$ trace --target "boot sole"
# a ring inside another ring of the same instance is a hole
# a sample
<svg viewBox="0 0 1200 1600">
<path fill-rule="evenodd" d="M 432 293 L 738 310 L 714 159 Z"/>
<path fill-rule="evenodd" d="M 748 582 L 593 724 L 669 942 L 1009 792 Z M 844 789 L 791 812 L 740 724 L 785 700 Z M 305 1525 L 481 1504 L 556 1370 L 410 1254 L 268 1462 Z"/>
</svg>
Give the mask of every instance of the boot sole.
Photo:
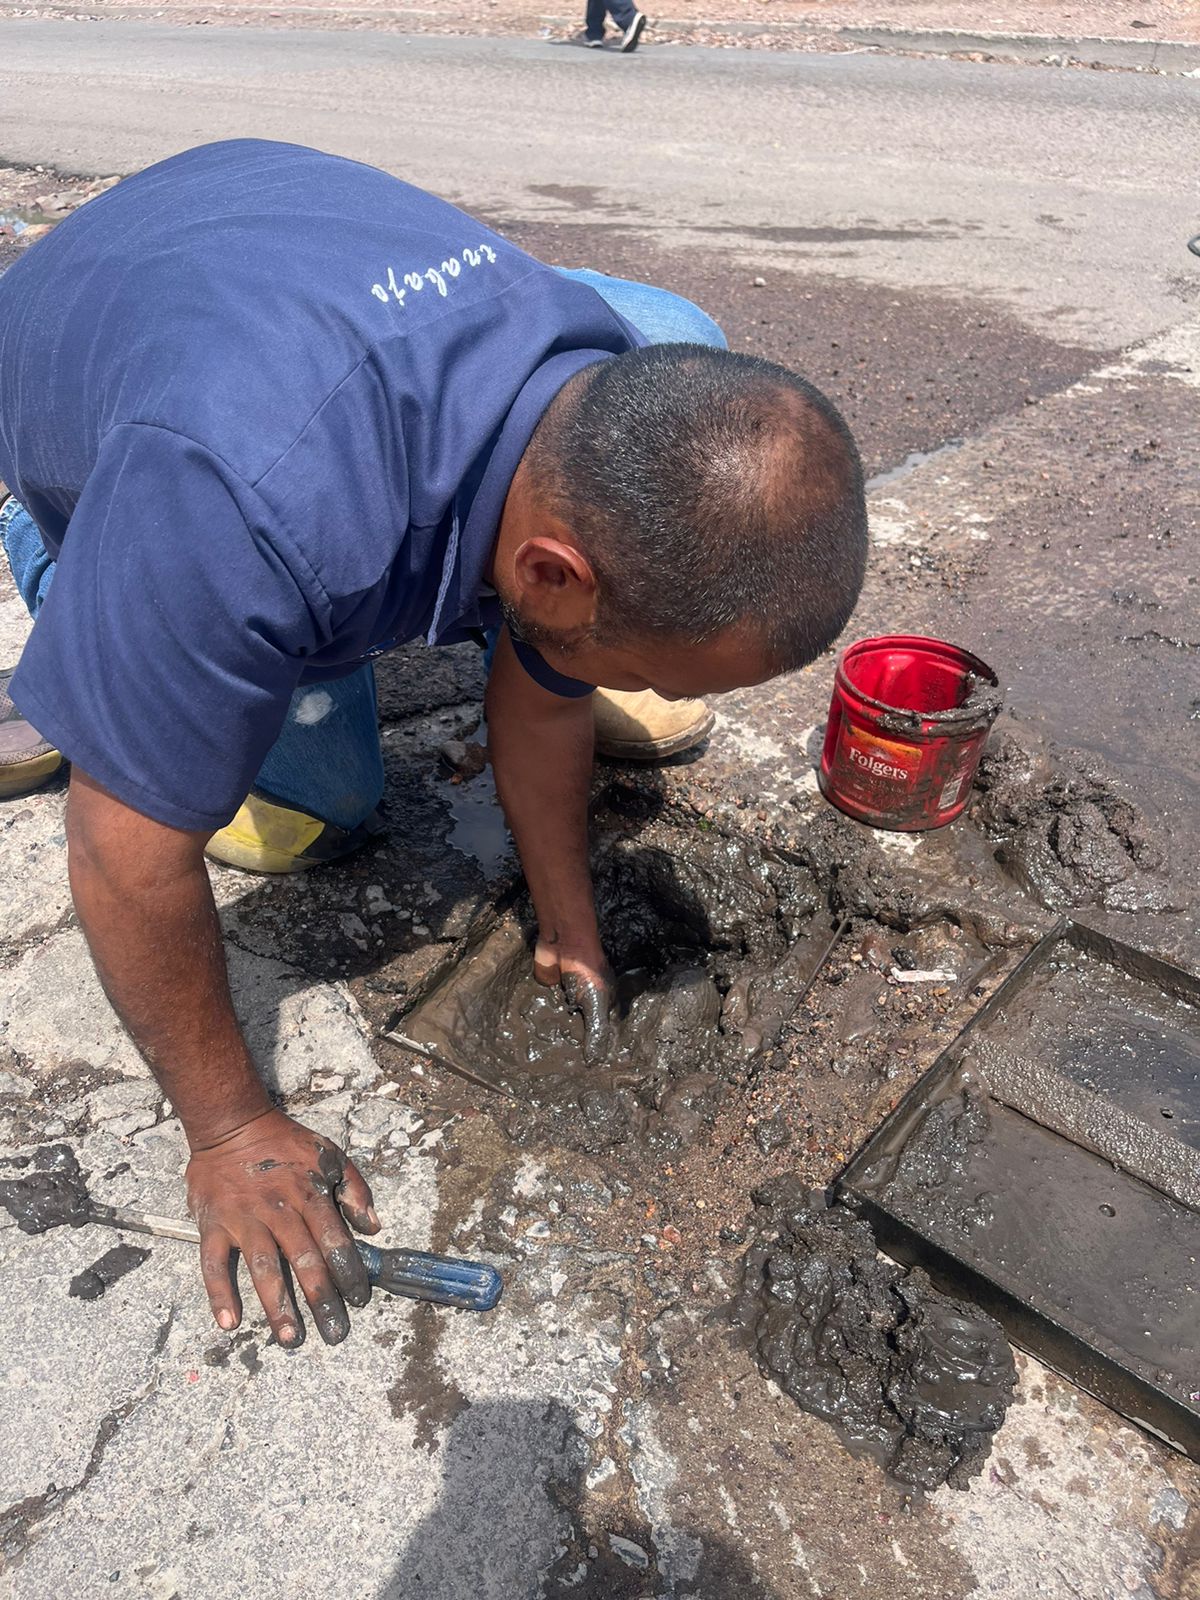
<svg viewBox="0 0 1200 1600">
<path fill-rule="evenodd" d="M 604 758 L 617 761 L 651 763 L 681 754 L 701 743 L 711 732 L 715 722 L 715 715 L 709 711 L 702 721 L 681 732 L 657 739 L 626 740 L 596 739 L 596 753 Z"/>
<path fill-rule="evenodd" d="M 255 841 L 224 837 L 215 846 L 211 839 L 205 850 L 205 856 L 219 863 L 253 875 L 288 875 L 302 873 L 318 863 L 269 847 Z"/>
<path fill-rule="evenodd" d="M 63 758 L 60 752 L 53 750 L 41 756 L 0 767 L 0 798 L 14 798 L 33 791 L 43 786 L 55 775 L 62 765 Z"/>
</svg>

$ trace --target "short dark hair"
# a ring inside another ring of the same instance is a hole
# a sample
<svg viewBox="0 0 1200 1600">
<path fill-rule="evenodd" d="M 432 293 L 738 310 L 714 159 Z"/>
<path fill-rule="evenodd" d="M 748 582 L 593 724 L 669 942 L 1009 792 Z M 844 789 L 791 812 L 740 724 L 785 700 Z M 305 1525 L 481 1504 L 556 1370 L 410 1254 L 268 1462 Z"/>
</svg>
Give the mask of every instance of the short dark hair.
<svg viewBox="0 0 1200 1600">
<path fill-rule="evenodd" d="M 559 394 L 536 431 L 526 457 L 537 489 L 548 496 L 594 568 L 598 586 L 597 637 L 614 643 L 649 634 L 696 644 L 746 622 L 757 629 L 777 672 L 812 661 L 836 638 L 848 620 L 861 589 L 868 548 L 862 465 L 850 430 L 834 406 L 819 390 L 788 370 L 764 359 L 700 345 L 664 344 L 637 349 L 587 368 Z"/>
</svg>

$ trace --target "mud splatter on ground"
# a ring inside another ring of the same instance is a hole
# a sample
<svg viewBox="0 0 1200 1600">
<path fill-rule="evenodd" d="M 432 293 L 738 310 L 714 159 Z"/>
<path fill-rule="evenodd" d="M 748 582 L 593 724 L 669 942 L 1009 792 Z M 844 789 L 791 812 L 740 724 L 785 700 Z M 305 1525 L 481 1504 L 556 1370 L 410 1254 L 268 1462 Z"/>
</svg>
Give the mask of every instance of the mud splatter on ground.
<svg viewBox="0 0 1200 1600">
<path fill-rule="evenodd" d="M 73 1151 L 64 1143 L 37 1148 L 29 1158 L 29 1167 L 22 1178 L 0 1180 L 0 1205 L 9 1212 L 23 1232 L 34 1235 L 59 1225 L 81 1226 L 91 1219 L 91 1201 L 83 1175 Z"/>
<path fill-rule="evenodd" d="M 151 1250 L 122 1242 L 106 1252 L 89 1267 L 72 1278 L 68 1292 L 71 1297 L 90 1301 L 100 1298 L 107 1290 L 149 1258 Z"/>
<path fill-rule="evenodd" d="M 448 1378 L 438 1358 L 442 1314 L 433 1306 L 418 1304 L 413 1307 L 411 1333 L 403 1349 L 403 1367 L 387 1394 L 393 1417 L 412 1417 L 415 1423 L 414 1448 L 433 1452 L 441 1434 L 470 1404 L 456 1384 Z"/>
<path fill-rule="evenodd" d="M 878 1258 L 870 1227 L 785 1179 L 758 1192 L 755 1239 L 747 1253 L 734 1318 L 753 1341 L 761 1367 L 804 1409 L 832 1423 L 848 1444 L 868 1450 L 899 1483 L 930 1491 L 944 1483 L 963 1489 L 981 1469 L 1012 1398 L 1017 1373 L 1000 1327 L 968 1306 L 936 1293 L 920 1270 L 905 1271 Z"/>
</svg>

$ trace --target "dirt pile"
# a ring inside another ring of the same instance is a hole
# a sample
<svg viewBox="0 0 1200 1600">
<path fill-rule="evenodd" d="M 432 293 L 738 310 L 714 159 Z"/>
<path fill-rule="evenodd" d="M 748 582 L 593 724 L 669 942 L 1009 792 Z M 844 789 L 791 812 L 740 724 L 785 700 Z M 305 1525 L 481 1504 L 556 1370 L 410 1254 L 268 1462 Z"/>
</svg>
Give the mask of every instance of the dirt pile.
<svg viewBox="0 0 1200 1600">
<path fill-rule="evenodd" d="M 752 1341 L 761 1368 L 805 1410 L 831 1423 L 850 1446 L 868 1451 L 900 1484 L 929 1491 L 946 1483 L 961 1489 L 980 1471 L 1006 1413 L 1016 1381 L 1012 1354 L 998 1325 L 969 1306 L 937 1293 L 920 1270 L 905 1271 L 878 1258 L 870 1226 L 785 1177 L 756 1193 L 755 1236 L 744 1258 L 742 1286 L 732 1316 Z"/>
</svg>

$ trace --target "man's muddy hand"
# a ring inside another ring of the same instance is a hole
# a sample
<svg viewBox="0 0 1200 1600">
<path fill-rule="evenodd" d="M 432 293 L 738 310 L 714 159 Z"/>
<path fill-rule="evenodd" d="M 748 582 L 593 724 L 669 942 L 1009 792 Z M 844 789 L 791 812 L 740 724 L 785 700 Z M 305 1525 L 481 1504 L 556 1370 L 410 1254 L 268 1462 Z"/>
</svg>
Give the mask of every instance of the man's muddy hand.
<svg viewBox="0 0 1200 1600">
<path fill-rule="evenodd" d="M 239 1128 L 213 1147 L 193 1151 L 187 1170 L 188 1207 L 201 1232 L 201 1268 L 217 1325 L 229 1331 L 241 1321 L 234 1251 L 243 1257 L 278 1344 L 289 1348 L 302 1342 L 305 1331 L 284 1270 L 285 1259 L 303 1292 L 321 1337 L 330 1345 L 344 1340 L 350 1326 L 346 1306 L 363 1307 L 370 1297 L 369 1279 L 345 1220 L 361 1233 L 374 1234 L 380 1227 L 369 1188 L 356 1168 L 336 1145 L 277 1110 L 270 1110 Z"/>
<path fill-rule="evenodd" d="M 570 953 L 544 939 L 539 939 L 534 956 L 534 973 L 539 982 L 549 985 L 561 985 L 568 1002 L 580 1011 L 585 1025 L 584 1054 L 586 1062 L 594 1065 L 606 1059 L 613 1042 L 611 1016 L 613 1001 L 614 977 L 603 951 L 598 947 L 585 953 Z"/>
</svg>

